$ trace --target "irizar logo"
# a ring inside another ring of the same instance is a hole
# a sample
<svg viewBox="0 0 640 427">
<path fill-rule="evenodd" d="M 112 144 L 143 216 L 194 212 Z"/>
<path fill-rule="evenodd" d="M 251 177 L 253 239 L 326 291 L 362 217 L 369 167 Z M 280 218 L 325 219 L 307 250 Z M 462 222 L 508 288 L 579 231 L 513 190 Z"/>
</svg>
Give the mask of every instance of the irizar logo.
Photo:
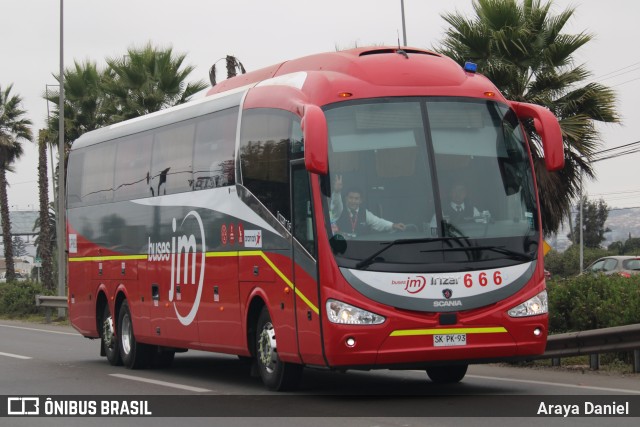
<svg viewBox="0 0 640 427">
<path fill-rule="evenodd" d="M 195 211 L 190 211 L 184 218 L 180 224 L 181 229 L 187 220 L 195 220 L 199 228 L 201 253 L 196 252 L 198 247 L 196 238 L 193 234 L 189 235 L 175 235 L 177 231 L 177 221 L 173 217 L 172 228 L 174 235 L 170 241 L 162 242 L 152 242 L 150 236 L 148 244 L 148 262 L 171 261 L 171 286 L 169 292 L 169 301 L 173 303 L 175 312 L 180 323 L 186 326 L 192 323 L 196 315 L 200 305 L 204 281 L 206 250 L 204 227 L 200 215 Z M 181 315 L 174 300 L 176 286 L 183 285 L 198 285 L 196 296 L 190 311 L 186 316 Z M 197 259 L 200 255 L 200 268 L 198 274 L 197 267 Z"/>
</svg>

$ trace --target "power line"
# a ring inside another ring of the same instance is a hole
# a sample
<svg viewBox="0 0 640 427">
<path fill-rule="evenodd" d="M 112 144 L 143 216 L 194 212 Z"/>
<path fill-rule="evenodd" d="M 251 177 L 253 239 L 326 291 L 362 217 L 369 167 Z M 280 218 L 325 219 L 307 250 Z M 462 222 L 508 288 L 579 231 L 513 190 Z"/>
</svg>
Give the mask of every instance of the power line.
<svg viewBox="0 0 640 427">
<path fill-rule="evenodd" d="M 593 163 L 604 160 L 620 157 L 626 155 L 633 154 L 640 151 L 640 141 L 636 141 L 631 143 L 625 144 L 621 146 L 606 149 L 593 153 L 593 156 L 596 158 L 591 159 L 591 163 Z M 597 157 L 605 153 L 609 153 L 614 151 L 618 151 L 618 153 L 612 153 L 601 157 Z M 620 150 L 626 148 L 626 151 L 619 151 Z"/>
<path fill-rule="evenodd" d="M 636 67 L 626 71 L 622 72 L 618 74 L 612 75 L 611 76 L 598 79 L 598 81 L 603 81 L 605 80 L 617 78 L 636 71 L 640 70 L 640 67 Z"/>
<path fill-rule="evenodd" d="M 609 211 L 630 210 L 633 209 L 640 209 L 640 206 L 631 206 L 633 207 L 608 208 Z M 575 215 L 579 214 L 579 210 L 577 209 L 573 209 L 573 207 L 570 211 L 570 213 Z"/>
<path fill-rule="evenodd" d="M 626 210 L 633 209 L 640 209 L 640 206 L 635 206 L 633 207 L 615 208 L 610 208 L 607 210 L 612 211 Z"/>
<path fill-rule="evenodd" d="M 30 181 L 14 182 L 10 182 L 10 185 L 14 185 L 29 184 L 39 182 L 36 180 L 32 180 Z"/>
<path fill-rule="evenodd" d="M 637 62 L 632 64 L 618 69 L 604 74 L 599 76 L 593 79 L 603 80 L 603 77 L 607 76 L 611 74 L 614 74 L 625 69 L 633 67 L 637 65 L 640 65 L 640 62 Z"/>
<path fill-rule="evenodd" d="M 619 153 L 612 154 L 608 156 L 603 157 L 591 160 L 591 164 L 592 163 L 604 160 L 611 159 L 635 153 L 640 152 L 640 147 L 631 150 L 627 150 Z"/>
<path fill-rule="evenodd" d="M 636 190 L 633 190 L 617 192 L 601 193 L 590 194 L 593 196 L 608 195 L 622 194 L 635 193 L 640 193 L 640 189 Z"/>
<path fill-rule="evenodd" d="M 601 75 L 587 79 L 586 84 L 598 83 L 604 80 L 618 78 L 630 73 L 637 72 L 640 68 L 638 65 L 640 65 L 640 62 L 636 62 L 629 65 L 622 67 Z M 639 77 L 609 86 L 611 88 L 627 84 L 640 79 Z"/>
<path fill-rule="evenodd" d="M 609 86 L 610 88 L 615 87 L 623 85 L 634 81 L 640 80 L 640 77 L 633 79 L 624 82 Z"/>
<path fill-rule="evenodd" d="M 593 155 L 597 155 L 602 153 L 615 150 L 626 147 L 631 146 L 638 144 L 640 144 L 640 140 L 638 141 L 637 141 L 620 146 L 602 150 L 597 152 L 593 153 Z"/>
</svg>

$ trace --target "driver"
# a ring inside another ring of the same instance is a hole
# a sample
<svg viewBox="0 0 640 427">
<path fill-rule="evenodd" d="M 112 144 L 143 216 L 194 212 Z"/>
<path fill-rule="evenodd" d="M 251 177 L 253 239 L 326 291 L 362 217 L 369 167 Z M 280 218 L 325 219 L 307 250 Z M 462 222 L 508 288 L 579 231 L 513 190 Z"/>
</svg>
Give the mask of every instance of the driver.
<svg viewBox="0 0 640 427">
<path fill-rule="evenodd" d="M 478 209 L 468 201 L 466 186 L 460 182 L 456 182 L 451 188 L 450 193 L 450 203 L 443 206 L 443 214 L 449 216 L 451 222 L 459 223 L 464 222 L 469 222 L 481 216 L 481 215 Z"/>
<path fill-rule="evenodd" d="M 350 188 L 346 193 L 345 199 L 346 209 L 344 209 L 341 195 L 341 191 L 343 186 L 341 176 L 337 174 L 334 184 L 330 202 L 330 210 L 331 214 L 332 230 L 334 234 L 340 232 L 349 235 L 355 236 L 369 232 L 373 230 L 381 232 L 384 231 L 404 231 L 407 227 L 402 223 L 395 223 L 376 216 L 363 206 L 363 194 L 361 190 L 357 188 Z"/>
</svg>

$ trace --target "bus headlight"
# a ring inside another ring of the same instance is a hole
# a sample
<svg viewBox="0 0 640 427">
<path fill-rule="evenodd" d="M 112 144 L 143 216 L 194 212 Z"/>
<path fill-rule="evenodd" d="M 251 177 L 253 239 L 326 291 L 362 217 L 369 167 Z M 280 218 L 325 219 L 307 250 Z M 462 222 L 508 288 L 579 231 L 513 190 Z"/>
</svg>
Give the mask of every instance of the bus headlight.
<svg viewBox="0 0 640 427">
<path fill-rule="evenodd" d="M 386 319 L 384 317 L 353 306 L 337 300 L 329 299 L 326 304 L 326 309 L 328 318 L 332 323 L 343 324 L 366 325 L 374 325 L 383 323 Z"/>
<path fill-rule="evenodd" d="M 548 313 L 548 301 L 547 294 L 546 290 L 541 292 L 534 297 L 513 308 L 508 311 L 509 316 L 514 317 L 523 317 L 539 315 Z"/>
</svg>

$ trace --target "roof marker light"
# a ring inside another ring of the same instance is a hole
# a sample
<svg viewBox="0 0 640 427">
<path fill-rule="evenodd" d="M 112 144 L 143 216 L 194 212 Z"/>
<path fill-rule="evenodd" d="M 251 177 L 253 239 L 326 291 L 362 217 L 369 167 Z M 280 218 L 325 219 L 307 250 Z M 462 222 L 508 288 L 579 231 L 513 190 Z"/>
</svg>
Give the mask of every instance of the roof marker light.
<svg viewBox="0 0 640 427">
<path fill-rule="evenodd" d="M 339 94 L 338 92 L 338 97 L 343 98 L 347 98 L 352 96 L 353 94 L 349 92 L 340 92 Z"/>
<path fill-rule="evenodd" d="M 495 92 L 491 91 L 488 91 L 484 92 L 484 95 L 488 97 L 494 97 L 496 96 Z"/>
<path fill-rule="evenodd" d="M 465 62 L 464 66 L 464 70 L 471 73 L 476 73 L 477 69 L 477 64 L 470 62 Z"/>
</svg>

